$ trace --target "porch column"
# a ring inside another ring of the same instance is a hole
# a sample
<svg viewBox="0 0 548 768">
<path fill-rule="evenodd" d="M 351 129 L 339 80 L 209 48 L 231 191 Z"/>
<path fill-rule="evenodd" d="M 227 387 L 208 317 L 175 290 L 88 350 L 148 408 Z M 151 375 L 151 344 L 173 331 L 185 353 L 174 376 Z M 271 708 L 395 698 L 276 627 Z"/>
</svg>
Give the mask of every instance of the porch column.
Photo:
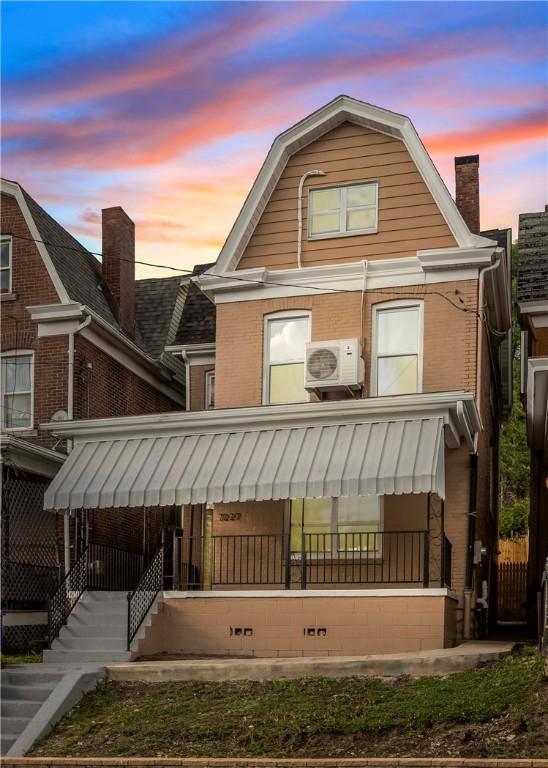
<svg viewBox="0 0 548 768">
<path fill-rule="evenodd" d="M 66 576 L 69 572 L 71 567 L 70 546 L 70 520 L 71 510 L 66 509 L 64 513 L 63 524 L 63 532 L 64 554 L 64 572 Z"/>
</svg>

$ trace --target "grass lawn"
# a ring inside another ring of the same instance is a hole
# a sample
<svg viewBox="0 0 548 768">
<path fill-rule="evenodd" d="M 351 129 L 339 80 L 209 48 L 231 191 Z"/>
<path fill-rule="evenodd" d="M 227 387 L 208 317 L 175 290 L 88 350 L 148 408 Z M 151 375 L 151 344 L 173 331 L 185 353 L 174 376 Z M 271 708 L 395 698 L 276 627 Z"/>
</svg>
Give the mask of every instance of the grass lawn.
<svg viewBox="0 0 548 768">
<path fill-rule="evenodd" d="M 33 663 L 40 663 L 42 660 L 42 653 L 30 653 L 28 654 L 16 655 L 4 654 L 0 654 L 0 664 L 3 666 L 15 665 Z"/>
<path fill-rule="evenodd" d="M 101 685 L 80 703 L 31 754 L 45 756 L 247 756 L 282 757 L 401 756 L 548 757 L 548 717 L 547 684 L 542 681 L 542 663 L 534 650 L 526 649 L 507 659 L 485 667 L 440 678 L 402 679 L 392 682 L 362 678 L 293 680 L 289 681 L 212 683 L 204 682 L 142 683 L 107 682 Z"/>
</svg>

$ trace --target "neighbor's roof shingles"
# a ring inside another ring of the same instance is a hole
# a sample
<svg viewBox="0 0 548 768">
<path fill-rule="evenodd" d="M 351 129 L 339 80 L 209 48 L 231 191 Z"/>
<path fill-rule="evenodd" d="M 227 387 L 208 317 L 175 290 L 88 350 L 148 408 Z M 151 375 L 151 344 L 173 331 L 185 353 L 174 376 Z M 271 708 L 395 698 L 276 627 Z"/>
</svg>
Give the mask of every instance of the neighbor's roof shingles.
<svg viewBox="0 0 548 768">
<path fill-rule="evenodd" d="M 517 296 L 518 302 L 523 302 L 548 299 L 548 212 L 537 212 L 520 214 L 519 223 L 518 247 L 519 251 Z"/>
</svg>

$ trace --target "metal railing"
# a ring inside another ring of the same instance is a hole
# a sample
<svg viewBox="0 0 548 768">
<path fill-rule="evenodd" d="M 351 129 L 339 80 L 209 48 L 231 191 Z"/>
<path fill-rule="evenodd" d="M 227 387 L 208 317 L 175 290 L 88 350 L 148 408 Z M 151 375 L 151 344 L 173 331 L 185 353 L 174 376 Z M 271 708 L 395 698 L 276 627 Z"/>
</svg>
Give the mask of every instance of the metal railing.
<svg viewBox="0 0 548 768">
<path fill-rule="evenodd" d="M 144 562 L 144 557 L 142 553 L 129 551 L 106 545 L 90 543 L 88 549 L 89 568 L 87 589 L 94 590 L 124 591 L 133 589 L 143 574 Z"/>
<path fill-rule="evenodd" d="M 127 649 L 129 652 L 133 640 L 158 594 L 163 589 L 164 573 L 164 550 L 163 545 L 156 553 L 134 589 L 127 596 Z"/>
<path fill-rule="evenodd" d="M 48 633 L 50 645 L 58 635 L 85 590 L 94 590 L 125 591 L 132 590 L 141 577 L 143 571 L 144 557 L 142 553 L 128 551 L 105 545 L 90 543 L 65 577 L 48 602 Z"/>
<path fill-rule="evenodd" d="M 66 624 L 68 618 L 87 586 L 88 572 L 88 546 L 66 575 L 59 587 L 49 600 L 48 611 L 48 639 L 50 647 L 52 643 L 58 636 L 62 627 Z"/>
<path fill-rule="evenodd" d="M 179 541 L 179 585 L 184 590 L 220 588 L 235 586 L 269 586 L 287 589 L 321 585 L 412 584 L 430 585 L 430 559 L 432 554 L 429 533 L 424 530 L 379 532 L 369 530 L 344 533 L 308 533 L 298 536 L 287 534 L 241 534 L 204 537 L 182 537 Z M 437 556 L 438 565 L 443 558 L 444 570 L 443 575 L 437 567 L 432 568 L 438 586 L 442 578 L 447 584 L 451 567 L 451 544 L 444 538 L 443 550 Z M 435 552 L 441 546 L 437 542 Z"/>
</svg>

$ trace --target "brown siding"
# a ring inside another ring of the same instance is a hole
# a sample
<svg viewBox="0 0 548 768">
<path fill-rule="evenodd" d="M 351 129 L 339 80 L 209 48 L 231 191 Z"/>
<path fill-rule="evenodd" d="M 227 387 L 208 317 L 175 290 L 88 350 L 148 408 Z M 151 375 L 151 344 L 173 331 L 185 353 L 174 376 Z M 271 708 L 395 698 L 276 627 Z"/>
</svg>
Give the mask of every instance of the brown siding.
<svg viewBox="0 0 548 768">
<path fill-rule="evenodd" d="M 297 191 L 300 178 L 307 171 L 316 168 L 326 171 L 328 177 L 307 179 L 303 196 L 303 237 L 302 262 L 305 266 L 370 259 L 396 258 L 415 255 L 418 249 L 455 246 L 456 242 L 402 141 L 345 122 L 291 157 L 262 215 L 239 264 L 239 269 L 261 266 L 272 268 L 295 268 L 297 240 Z M 307 240 L 307 192 L 310 188 L 377 179 L 379 183 L 379 231 L 375 234 Z"/>
<path fill-rule="evenodd" d="M 263 315 L 286 309 L 312 310 L 311 326 L 312 340 L 327 340 L 339 338 L 362 338 L 366 372 L 366 388 L 368 392 L 371 369 L 371 327 L 373 307 L 377 303 L 403 298 L 414 300 L 424 299 L 424 339 L 423 392 L 460 390 L 475 391 L 476 322 L 473 312 L 462 312 L 437 293 L 443 293 L 454 303 L 456 289 L 466 305 L 476 308 L 477 280 L 456 283 L 445 283 L 441 286 L 384 289 L 367 292 L 364 304 L 363 335 L 360 331 L 361 321 L 361 292 L 349 293 L 344 295 L 322 294 L 310 296 L 220 304 L 217 308 L 216 408 L 258 405 L 262 402 L 263 351 Z"/>
</svg>

